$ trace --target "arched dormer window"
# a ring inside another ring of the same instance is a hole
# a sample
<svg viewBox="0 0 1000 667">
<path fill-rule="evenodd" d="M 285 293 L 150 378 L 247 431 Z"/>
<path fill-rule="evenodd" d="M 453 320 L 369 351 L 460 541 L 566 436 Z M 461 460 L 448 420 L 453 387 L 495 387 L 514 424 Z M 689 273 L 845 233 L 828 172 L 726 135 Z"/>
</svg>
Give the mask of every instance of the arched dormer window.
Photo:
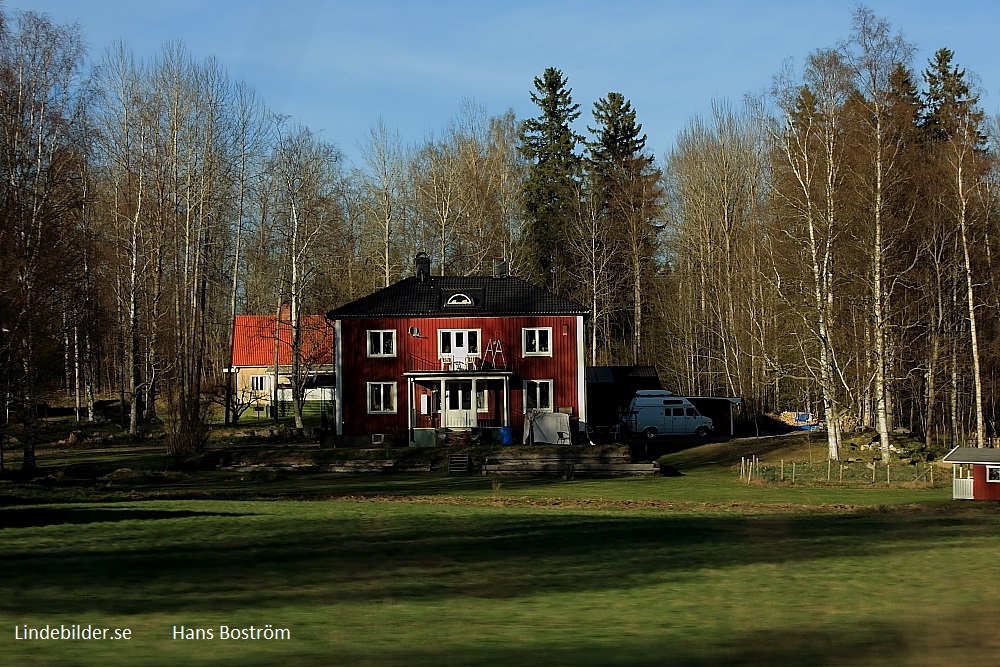
<svg viewBox="0 0 1000 667">
<path fill-rule="evenodd" d="M 445 306 L 470 306 L 474 305 L 473 299 L 467 295 L 462 293 L 456 293 L 449 297 L 445 303 Z"/>
</svg>

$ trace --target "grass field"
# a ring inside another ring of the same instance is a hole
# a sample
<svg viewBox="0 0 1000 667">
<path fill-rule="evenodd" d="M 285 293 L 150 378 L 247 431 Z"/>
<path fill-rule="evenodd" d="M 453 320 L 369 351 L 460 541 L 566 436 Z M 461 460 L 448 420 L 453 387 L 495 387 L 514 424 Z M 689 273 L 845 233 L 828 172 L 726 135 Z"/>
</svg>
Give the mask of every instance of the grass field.
<svg viewBox="0 0 1000 667">
<path fill-rule="evenodd" d="M 1000 509 L 996 503 L 953 503 L 943 477 L 936 488 L 749 485 L 738 483 L 730 458 L 702 449 L 673 457 L 681 476 L 646 479 L 587 479 L 450 477 L 442 475 L 352 475 L 167 471 L 154 451 L 49 454 L 52 475 L 0 486 L 0 662 L 5 665 L 898 665 L 994 665 L 1000 655 L 1000 619 L 990 605 L 1000 597 Z M 16 640 L 16 634 L 47 626 L 129 628 L 129 640 Z M 221 627 L 287 629 L 287 640 L 222 639 Z M 212 630 L 212 639 L 173 639 L 180 627 Z"/>
</svg>

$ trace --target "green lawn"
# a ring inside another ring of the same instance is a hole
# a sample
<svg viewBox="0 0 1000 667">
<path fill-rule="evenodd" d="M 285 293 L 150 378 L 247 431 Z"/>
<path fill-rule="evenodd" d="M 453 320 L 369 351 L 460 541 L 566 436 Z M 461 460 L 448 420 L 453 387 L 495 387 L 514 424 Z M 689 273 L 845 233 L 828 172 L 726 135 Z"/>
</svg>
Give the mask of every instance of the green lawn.
<svg viewBox="0 0 1000 667">
<path fill-rule="evenodd" d="M 990 605 L 1000 598 L 1000 505 L 951 502 L 949 488 L 797 488 L 741 485 L 729 465 L 692 467 L 681 477 L 637 479 L 500 478 L 409 475 L 257 474 L 165 471 L 141 451 L 131 471 L 106 472 L 128 460 L 92 452 L 85 467 L 28 483 L 0 482 L 0 607 L 0 664 L 19 665 L 706 665 L 994 665 L 1000 652 L 1000 628 Z M 17 640 L 14 633 L 47 625 L 130 628 L 128 641 Z M 289 640 L 221 640 L 220 628 L 268 627 L 288 629 Z M 179 627 L 212 629 L 212 640 L 171 639 Z"/>
</svg>

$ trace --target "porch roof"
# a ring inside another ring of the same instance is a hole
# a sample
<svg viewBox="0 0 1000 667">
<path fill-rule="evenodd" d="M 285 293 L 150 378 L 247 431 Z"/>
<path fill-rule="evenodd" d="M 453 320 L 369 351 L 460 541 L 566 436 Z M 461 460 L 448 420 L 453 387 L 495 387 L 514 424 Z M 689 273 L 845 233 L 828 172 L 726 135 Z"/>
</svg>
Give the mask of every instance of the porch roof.
<svg viewBox="0 0 1000 667">
<path fill-rule="evenodd" d="M 986 448 L 956 447 L 943 457 L 943 462 L 955 464 L 1000 464 L 1000 448 Z"/>
<path fill-rule="evenodd" d="M 483 379 L 496 379 L 506 377 L 512 377 L 516 374 L 511 369 L 478 369 L 474 370 L 419 370 L 404 372 L 402 376 L 416 380 L 460 380 Z"/>
</svg>

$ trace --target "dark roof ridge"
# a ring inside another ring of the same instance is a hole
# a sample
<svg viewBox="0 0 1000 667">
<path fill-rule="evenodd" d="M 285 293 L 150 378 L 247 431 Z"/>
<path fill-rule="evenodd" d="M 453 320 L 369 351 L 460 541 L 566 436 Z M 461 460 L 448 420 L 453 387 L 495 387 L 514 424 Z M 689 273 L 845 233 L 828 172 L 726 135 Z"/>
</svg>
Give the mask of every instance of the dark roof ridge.
<svg viewBox="0 0 1000 667">
<path fill-rule="evenodd" d="M 412 276 L 327 312 L 327 319 L 377 317 L 438 316 L 587 315 L 585 307 L 571 300 L 554 294 L 523 279 L 513 276 L 494 277 L 490 276 L 430 276 L 424 279 Z M 448 292 L 456 293 L 463 290 L 480 290 L 470 295 L 472 304 L 465 300 L 447 306 Z"/>
</svg>

